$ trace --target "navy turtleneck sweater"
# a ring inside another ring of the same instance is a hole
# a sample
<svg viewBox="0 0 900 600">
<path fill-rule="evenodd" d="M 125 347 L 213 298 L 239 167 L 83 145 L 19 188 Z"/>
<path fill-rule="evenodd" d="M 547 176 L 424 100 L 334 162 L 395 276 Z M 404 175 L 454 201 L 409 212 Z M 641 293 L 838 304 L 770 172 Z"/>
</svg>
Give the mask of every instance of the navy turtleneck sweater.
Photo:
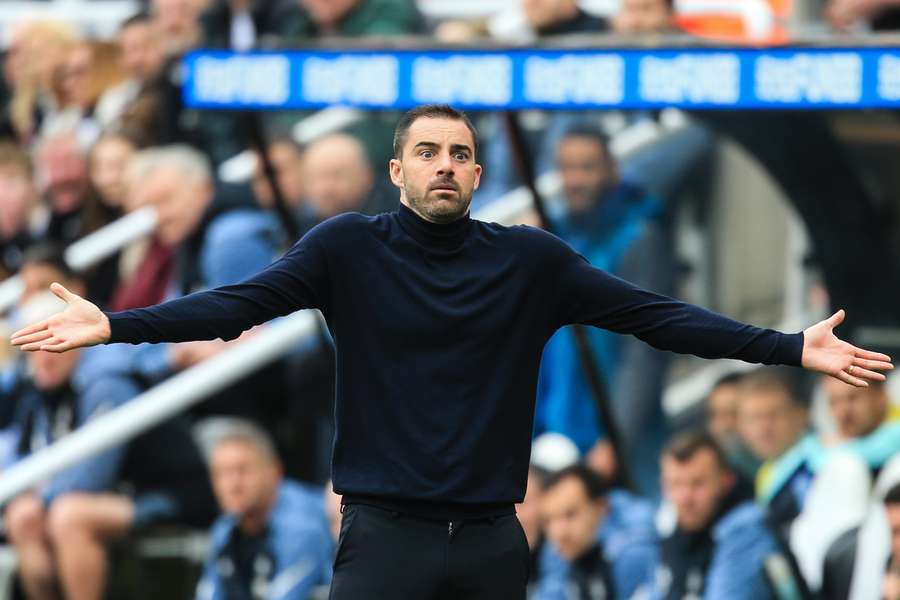
<svg viewBox="0 0 900 600">
<path fill-rule="evenodd" d="M 527 226 L 506 227 L 465 217 L 450 224 L 432 224 L 401 204 L 398 212 L 369 217 L 358 214 L 342 214 L 315 227 L 269 268 L 244 283 L 197 293 L 150 308 L 109 314 L 113 342 L 179 342 L 192 340 L 233 339 L 250 327 L 303 308 L 318 308 L 323 312 L 336 345 L 336 433 L 333 456 L 333 483 L 338 493 L 437 508 L 442 516 L 522 501 L 525 492 L 538 368 L 545 342 L 561 326 L 578 322 L 634 335 L 658 348 L 710 358 L 730 357 L 758 363 L 800 365 L 803 334 L 790 335 L 746 325 L 682 302 L 644 290 L 594 268 L 555 236 Z"/>
</svg>

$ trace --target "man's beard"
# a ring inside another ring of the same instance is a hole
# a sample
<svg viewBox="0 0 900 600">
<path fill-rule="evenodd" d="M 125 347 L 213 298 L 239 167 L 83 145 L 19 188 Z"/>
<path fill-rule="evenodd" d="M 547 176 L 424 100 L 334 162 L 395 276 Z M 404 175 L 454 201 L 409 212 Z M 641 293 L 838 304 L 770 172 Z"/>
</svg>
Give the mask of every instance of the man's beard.
<svg viewBox="0 0 900 600">
<path fill-rule="evenodd" d="M 426 216 L 428 220 L 437 223 L 449 223 L 457 220 L 465 215 L 470 205 L 472 194 L 464 195 L 461 191 L 457 191 L 456 199 L 429 200 L 428 195 L 436 190 L 427 190 L 423 193 L 404 187 L 406 198 L 410 205 L 417 212 Z"/>
</svg>

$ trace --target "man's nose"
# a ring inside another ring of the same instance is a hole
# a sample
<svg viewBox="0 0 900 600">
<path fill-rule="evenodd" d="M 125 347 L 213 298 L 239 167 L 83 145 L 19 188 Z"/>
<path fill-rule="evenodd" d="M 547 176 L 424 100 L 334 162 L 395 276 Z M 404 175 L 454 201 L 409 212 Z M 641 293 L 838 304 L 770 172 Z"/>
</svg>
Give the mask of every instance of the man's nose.
<svg viewBox="0 0 900 600">
<path fill-rule="evenodd" d="M 453 162 L 449 154 L 441 155 L 441 156 L 437 164 L 437 175 L 452 175 L 454 171 L 453 170 Z"/>
</svg>

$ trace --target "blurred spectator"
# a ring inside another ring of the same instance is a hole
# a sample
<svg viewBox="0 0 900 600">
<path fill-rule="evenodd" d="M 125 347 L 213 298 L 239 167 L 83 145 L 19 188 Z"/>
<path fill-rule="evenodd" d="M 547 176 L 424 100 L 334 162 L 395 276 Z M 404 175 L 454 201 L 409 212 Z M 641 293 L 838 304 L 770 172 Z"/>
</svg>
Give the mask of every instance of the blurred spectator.
<svg viewBox="0 0 900 600">
<path fill-rule="evenodd" d="M 604 19 L 587 14 L 578 5 L 577 0 L 521 0 L 522 10 L 529 25 L 536 34 L 541 36 L 588 32 L 597 32 L 607 30 L 607 24 Z"/>
<path fill-rule="evenodd" d="M 423 28 L 421 17 L 413 1 L 409 0 L 298 0 L 306 15 L 300 34 L 305 37 L 313 37 L 335 35 L 341 36 L 386 35 L 421 32 Z"/>
<path fill-rule="evenodd" d="M 896 0 L 830 0 L 825 10 L 826 17 L 836 29 L 845 31 L 857 24 L 867 24 L 874 30 L 895 30 L 900 29 L 900 2 Z"/>
<path fill-rule="evenodd" d="M 29 21 L 18 26 L 12 33 L 11 46 L 15 49 L 10 58 L 13 62 L 6 69 L 15 82 L 14 93 L 10 107 L 11 121 L 18 140 L 25 144 L 32 144 L 43 120 L 52 116 L 64 107 L 65 101 L 61 73 L 68 51 L 76 41 L 72 27 L 64 23 L 53 21 Z"/>
<path fill-rule="evenodd" d="M 123 22 L 118 32 L 118 43 L 121 49 L 121 64 L 127 78 L 119 87 L 124 89 L 118 92 L 129 99 L 120 116 L 121 124 L 127 128 L 136 132 L 148 145 L 164 145 L 194 140 L 195 135 L 184 123 L 184 109 L 181 97 L 180 80 L 178 73 L 179 57 L 167 57 L 164 33 L 156 19 L 144 13 L 140 13 Z"/>
<path fill-rule="evenodd" d="M 66 598 L 101 598 L 107 574 L 105 546 L 136 528 L 157 522 L 206 526 L 214 513 L 214 503 L 201 456 L 184 421 L 174 418 L 123 445 L 97 455 L 57 475 L 38 489 L 15 498 L 5 509 L 9 537 L 18 554 L 20 579 L 30 598 L 55 598 L 57 585 Z M 95 348 L 61 354 L 38 352 L 28 355 L 32 383 L 21 399 L 19 454 L 20 459 L 68 434 L 110 410 L 122 405 L 140 391 L 128 373 L 108 370 L 106 363 L 95 361 Z M 67 272 L 60 254 L 46 253 L 40 262 L 25 264 L 23 274 L 33 267 L 53 272 L 53 280 L 66 281 L 76 293 L 83 293 L 83 283 Z M 58 311 L 59 302 L 44 292 L 35 296 L 23 309 L 29 318 Z"/>
<path fill-rule="evenodd" d="M 668 599 L 698 598 L 740 600 L 757 600 L 774 597 L 763 572 L 764 560 L 777 550 L 774 538 L 765 525 L 763 514 L 753 502 L 740 500 L 734 493 L 735 477 L 721 449 L 710 434 L 703 432 L 687 432 L 674 437 L 664 451 L 662 458 L 662 475 L 664 495 L 674 508 L 676 517 L 674 531 L 663 538 L 661 545 L 661 562 L 656 577 L 657 597 Z"/>
<path fill-rule="evenodd" d="M 286 204 L 293 214 L 302 222 L 308 221 L 312 217 L 304 200 L 305 188 L 303 157 L 304 148 L 292 138 L 286 136 L 272 140 L 268 145 L 268 157 L 276 176 L 277 182 Z M 257 158 L 252 181 L 253 194 L 258 205 L 268 210 L 274 208 L 274 198 L 271 187 L 265 175 L 262 160 Z"/>
<path fill-rule="evenodd" d="M 606 136 L 592 124 L 577 123 L 567 130 L 557 148 L 557 166 L 562 185 L 562 197 L 554 201 L 549 215 L 550 229 L 596 266 L 648 289 L 663 293 L 670 291 L 672 274 L 668 237 L 664 229 L 661 204 L 641 189 L 620 179 L 616 162 L 610 153 Z M 592 328 L 588 332 L 598 369 L 604 382 L 623 442 L 624 457 L 640 490 L 654 496 L 658 486 L 658 454 L 664 440 L 666 428 L 660 399 L 666 359 L 663 354 L 637 340 Z M 555 333 L 545 348 L 540 372 L 535 432 L 554 431 L 562 433 L 574 441 L 589 462 L 608 477 L 615 463 L 602 436 L 599 413 L 577 353 L 574 335 L 569 327 Z"/>
<path fill-rule="evenodd" d="M 213 202 L 213 180 L 208 160 L 197 151 L 186 146 L 167 146 L 142 150 L 133 156 L 128 166 L 126 204 L 130 210 L 150 205 L 156 209 L 158 221 L 154 234 L 131 276 L 121 281 L 110 302 L 113 310 L 147 306 L 168 298 L 176 298 L 196 290 L 236 283 L 263 269 L 275 258 L 282 239 L 280 228 L 272 215 L 255 209 L 221 207 Z M 220 340 L 180 344 L 135 346 L 126 352 L 120 348 L 113 358 L 119 361 L 132 361 L 132 369 L 149 382 L 156 382 L 180 370 L 188 368 L 224 350 L 229 345 Z M 224 391 L 197 409 L 198 413 L 249 415 L 260 421 L 274 418 L 269 412 L 283 392 L 279 377 L 264 369 Z M 264 400 L 247 402 L 248 395 Z"/>
<path fill-rule="evenodd" d="M 151 12 L 155 25 L 160 31 L 167 57 L 176 57 L 196 46 L 201 40 L 200 16 L 205 4 L 200 0 L 151 0 Z"/>
<path fill-rule="evenodd" d="M 856 388 L 834 378 L 828 377 L 821 380 L 828 399 L 830 411 L 836 427 L 834 442 L 838 443 L 868 436 L 884 423 L 887 418 L 890 401 L 885 384 L 875 382 L 870 383 L 868 387 Z"/>
<path fill-rule="evenodd" d="M 884 498 L 884 502 L 890 534 L 890 557 L 887 564 L 882 585 L 882 594 L 883 600 L 900 600 L 900 484 L 895 484 L 887 493 Z"/>
<path fill-rule="evenodd" d="M 345 212 L 361 212 L 372 214 L 394 209 L 395 202 L 386 198 L 375 186 L 375 177 L 361 141 L 350 135 L 338 133 L 319 138 L 308 146 L 303 155 L 303 184 L 310 207 L 320 221 Z"/>
<path fill-rule="evenodd" d="M 742 437 L 757 459 L 764 462 L 757 475 L 756 488 L 758 500 L 767 507 L 770 519 L 780 530 L 787 527 L 802 510 L 813 476 L 809 458 L 814 452 L 815 436 L 809 432 L 808 404 L 805 398 L 801 398 L 784 370 L 768 367 L 749 373 L 742 378 L 739 405 L 739 425 Z"/>
<path fill-rule="evenodd" d="M 45 235 L 47 239 L 66 245 L 77 239 L 86 232 L 83 220 L 83 210 L 89 193 L 89 180 L 87 158 L 85 149 L 74 133 L 61 132 L 42 139 L 35 150 L 35 164 L 36 176 L 41 191 L 50 211 L 50 218 Z"/>
<path fill-rule="evenodd" d="M 297 0 L 214 0 L 209 9 L 202 15 L 201 20 L 204 33 L 204 47 L 231 49 L 237 51 L 245 51 L 258 47 L 271 47 L 280 45 L 280 38 L 298 36 L 304 18 Z"/>
<path fill-rule="evenodd" d="M 125 90 L 116 87 L 124 80 L 124 74 L 121 70 L 118 45 L 110 42 L 86 40 L 75 44 L 68 53 L 61 71 L 61 83 L 66 107 L 51 119 L 46 119 L 42 125 L 44 135 L 58 131 L 75 131 L 81 143 L 92 144 L 103 129 L 107 127 L 117 119 L 129 99 Z"/>
<path fill-rule="evenodd" d="M 214 491 L 224 514 L 214 523 L 211 534 L 211 548 L 197 592 L 197 600 L 237 600 L 263 598 L 283 600 L 306 600 L 315 586 L 327 584 L 331 578 L 331 562 L 334 545 L 325 516 L 322 489 L 283 479 L 281 466 L 272 442 L 264 432 L 249 422 L 235 420 L 227 424 L 210 451 L 210 470 Z"/>
<path fill-rule="evenodd" d="M 675 20 L 674 0 L 623 0 L 618 12 L 611 21 L 612 28 L 615 32 L 625 34 L 665 33 L 675 28 Z"/>
<path fill-rule="evenodd" d="M 542 600 L 589 600 L 595 598 L 631 598 L 636 592 L 651 585 L 657 551 L 653 527 L 653 512 L 649 504 L 620 492 L 611 492 L 595 472 L 582 465 L 573 465 L 552 476 L 545 486 L 539 503 L 547 542 L 541 555 L 537 599 Z"/>
<path fill-rule="evenodd" d="M 35 241 L 39 202 L 38 194 L 32 183 L 33 175 L 32 165 L 29 156 L 17 146 L 9 143 L 0 143 L 0 279 L 17 272 L 22 262 L 24 251 Z"/>
<path fill-rule="evenodd" d="M 740 382 L 743 374 L 737 373 L 730 373 L 722 377 L 715 383 L 706 400 L 706 408 L 707 429 L 716 440 L 727 455 L 729 462 L 742 480 L 752 482 L 761 463 L 749 450 L 741 438 L 739 429 L 738 416 L 738 409 L 740 394 Z"/>
</svg>

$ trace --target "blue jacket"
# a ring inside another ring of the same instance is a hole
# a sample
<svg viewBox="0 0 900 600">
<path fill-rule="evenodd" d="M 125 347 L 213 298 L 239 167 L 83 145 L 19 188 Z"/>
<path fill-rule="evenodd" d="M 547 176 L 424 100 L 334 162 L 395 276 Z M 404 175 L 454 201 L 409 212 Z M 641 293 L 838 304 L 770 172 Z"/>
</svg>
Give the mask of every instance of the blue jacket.
<svg viewBox="0 0 900 600">
<path fill-rule="evenodd" d="M 713 527 L 711 534 L 713 546 L 712 557 L 704 577 L 697 583 L 702 584 L 703 600 L 765 600 L 773 597 L 764 573 L 764 563 L 767 558 L 780 554 L 774 536 L 765 524 L 763 512 L 755 503 L 748 501 L 738 505 L 724 515 Z M 659 564 L 656 576 L 654 598 L 667 598 L 670 576 L 665 564 Z"/>
<path fill-rule="evenodd" d="M 610 509 L 596 533 L 596 539 L 602 548 L 603 554 L 608 566 L 616 599 L 627 599 L 642 588 L 647 589 L 651 585 L 658 553 L 652 505 L 645 500 L 622 491 L 612 491 L 608 497 Z M 539 563 L 538 586 L 535 600 L 566 600 L 569 577 L 570 563 L 561 556 L 551 544 L 547 543 L 542 550 Z"/>
<path fill-rule="evenodd" d="M 331 578 L 332 558 L 334 547 L 325 514 L 323 493 L 322 489 L 285 479 L 280 486 L 277 500 L 269 519 L 265 541 L 267 553 L 275 563 L 265 584 L 265 590 L 254 591 L 267 600 L 305 600 L 315 587 L 328 584 Z M 228 554 L 228 544 L 236 530 L 237 520 L 234 516 L 224 515 L 215 522 L 211 531 L 211 549 L 197 591 L 196 600 L 228 600 L 237 596 L 239 584 L 232 576 L 234 569 Z"/>
</svg>

